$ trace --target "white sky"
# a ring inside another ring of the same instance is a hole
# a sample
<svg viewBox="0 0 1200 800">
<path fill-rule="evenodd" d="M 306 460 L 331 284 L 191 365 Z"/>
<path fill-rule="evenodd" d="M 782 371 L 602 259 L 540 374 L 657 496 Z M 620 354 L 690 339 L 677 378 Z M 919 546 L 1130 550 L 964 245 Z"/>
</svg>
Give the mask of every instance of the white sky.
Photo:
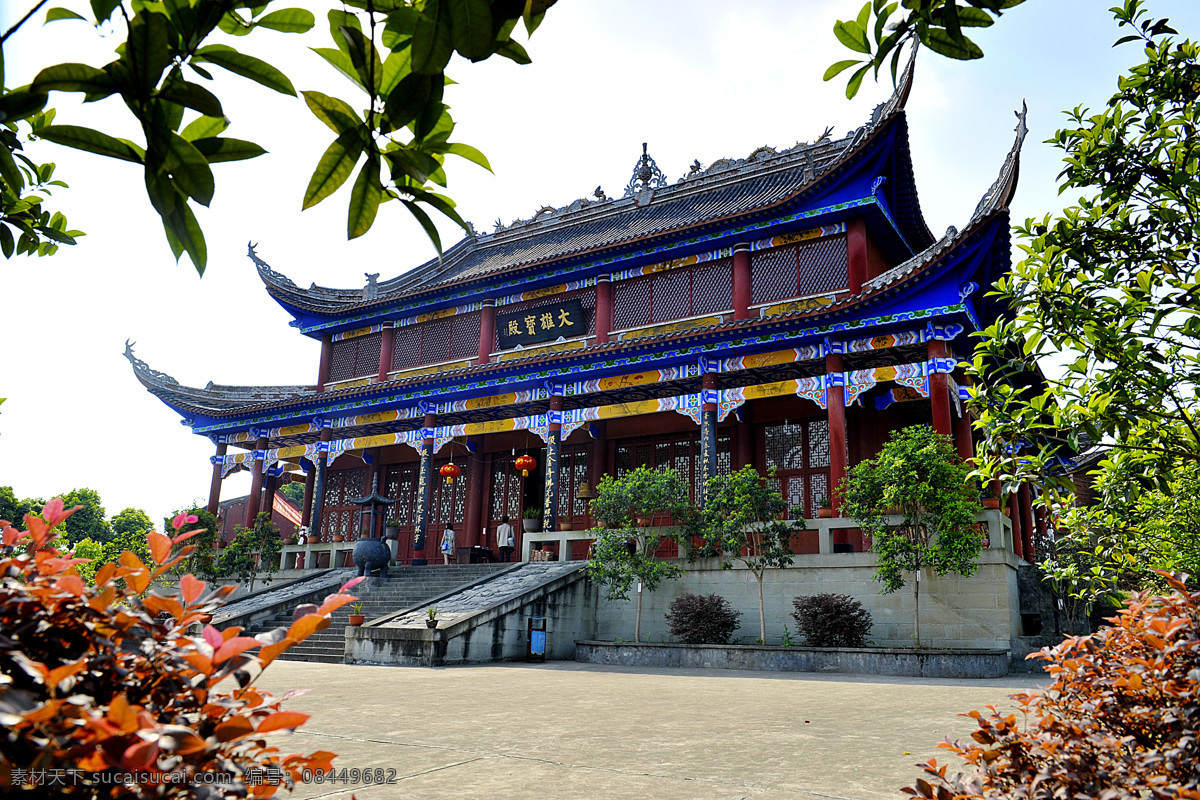
<svg viewBox="0 0 1200 800">
<path fill-rule="evenodd" d="M 61 190 L 56 204 L 87 237 L 52 258 L 0 261 L 0 306 L 7 311 L 0 352 L 0 478 L 20 496 L 52 496 L 83 485 L 99 491 L 110 515 L 127 506 L 142 507 L 157 521 L 169 510 L 207 494 L 213 445 L 180 425 L 178 416 L 141 387 L 121 354 L 127 336 L 141 358 L 187 385 L 313 383 L 320 345 L 288 327 L 289 316 L 268 297 L 244 251 L 247 241 L 258 242 L 258 255 L 298 283 L 360 288 L 368 271 L 391 277 L 432 257 L 432 248 L 406 210 L 386 204 L 370 234 L 352 243 L 345 240 L 347 187 L 315 209 L 299 213 L 303 189 L 332 133 L 295 100 L 214 68 L 232 136 L 253 140 L 272 152 L 258 160 L 216 165 L 217 192 L 211 209 L 197 213 L 208 239 L 209 266 L 202 280 L 185 260 L 177 267 L 144 193 L 140 167 L 41 143 L 30 149 L 36 160 L 54 161 L 71 190 Z M 721 157 L 744 157 L 759 145 L 790 146 L 833 125 L 835 138 L 862 124 L 891 86 L 868 84 L 854 103 L 844 100 L 844 76 L 826 85 L 820 78 L 828 64 L 849 56 L 832 36 L 833 21 L 856 15 L 862 0 L 560 0 L 528 46 L 535 63 L 523 68 L 499 58 L 475 66 L 456 58 L 448 73 L 462 84 L 446 91 L 458 124 L 454 138 L 484 150 L 496 174 L 454 158 L 449 166 L 450 190 L 463 217 L 488 230 L 496 219 L 528 218 L 541 205 L 562 206 L 602 185 L 609 195 L 620 196 L 644 142 L 672 182 L 697 158 L 706 165 Z M 1110 48 L 1118 34 L 1106 10 L 1111 0 L 1031 0 L 989 31 L 976 32 L 987 59 L 966 65 L 922 52 L 908 114 L 917 185 L 926 217 L 935 235 L 966 221 L 1013 141 L 1013 110 L 1028 100 L 1030 129 L 1013 216 L 1017 221 L 1061 207 L 1054 180 L 1060 168 L 1057 152 L 1044 143 L 1061 120 L 1059 111 L 1081 103 L 1096 106 L 1113 92 L 1117 74 L 1140 55 L 1133 47 Z M 66 61 L 106 64 L 116 43 L 78 21 L 25 26 L 7 53 L 8 86 L 24 84 L 43 66 Z M 357 102 L 352 86 L 305 47 L 332 46 L 324 19 L 303 38 L 262 30 L 233 44 L 284 69 L 298 89 L 316 89 Z M 139 138 L 118 100 L 81 107 L 68 95 L 56 95 L 57 122 L 86 124 L 117 136 Z M 1200 36 L 1200 4 L 1192 0 L 1155 0 L 1153 9 L 1186 35 Z M 2 0 L 0 24 L 6 30 L 34 0 Z M 246 493 L 249 478 L 244 472 L 225 481 L 224 498 Z M 457 238 L 449 224 L 441 226 L 447 245 Z M 65 7 L 84 6 L 82 0 L 58 0 Z"/>
</svg>

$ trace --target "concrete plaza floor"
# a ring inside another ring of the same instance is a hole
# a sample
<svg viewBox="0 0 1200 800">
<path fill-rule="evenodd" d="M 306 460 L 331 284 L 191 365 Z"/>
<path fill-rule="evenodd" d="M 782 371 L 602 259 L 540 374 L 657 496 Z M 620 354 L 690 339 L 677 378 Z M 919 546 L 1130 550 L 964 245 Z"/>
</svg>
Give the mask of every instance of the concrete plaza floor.
<svg viewBox="0 0 1200 800">
<path fill-rule="evenodd" d="M 275 662 L 256 684 L 278 695 L 289 689 L 311 689 L 283 707 L 314 715 L 296 735 L 272 737 L 283 752 L 337 751 L 336 768 L 394 768 L 396 782 L 390 785 L 311 784 L 299 788 L 293 797 L 382 799 L 488 798 L 697 800 L 751 798 L 895 798 L 921 774 L 913 765 L 942 754 L 934 748 L 947 735 L 967 737 L 975 724 L 955 715 L 990 704 L 1009 708 L 1008 694 L 1044 687 L 1046 677 L 1022 675 L 990 680 L 949 680 L 704 670 L 666 670 L 605 667 L 564 662 L 428 669 Z"/>
</svg>

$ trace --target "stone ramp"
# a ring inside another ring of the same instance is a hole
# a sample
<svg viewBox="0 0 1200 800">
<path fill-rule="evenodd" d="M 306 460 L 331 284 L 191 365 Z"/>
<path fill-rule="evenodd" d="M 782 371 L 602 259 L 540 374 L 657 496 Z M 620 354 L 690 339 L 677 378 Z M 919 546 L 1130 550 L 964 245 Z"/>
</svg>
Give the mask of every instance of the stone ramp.
<svg viewBox="0 0 1200 800">
<path fill-rule="evenodd" d="M 547 658 L 573 659 L 575 640 L 589 638 L 595 619 L 596 594 L 582 571 L 587 562 L 525 562 L 472 585 L 468 585 L 372 620 L 364 626 L 345 629 L 345 655 L 347 663 L 428 666 L 512 660 L 525 658 L 527 625 L 530 617 L 547 618 Z M 438 628 L 427 628 L 427 609 L 437 607 Z"/>
<path fill-rule="evenodd" d="M 476 565 L 436 565 L 416 567 L 390 567 L 387 578 L 369 578 L 349 590 L 362 602 L 362 613 L 369 619 L 390 614 L 464 587 L 469 587 L 515 565 L 508 564 L 480 564 Z M 255 612 L 248 621 L 244 611 L 226 615 L 225 624 L 240 624 L 246 627 L 248 636 L 291 625 L 294 608 L 302 603 L 319 602 L 357 574 L 353 569 L 330 570 L 322 579 L 312 581 L 307 592 L 282 586 L 277 597 L 262 596 L 257 600 Z M 346 605 L 333 613 L 330 626 L 289 649 L 280 658 L 284 660 L 342 663 L 345 659 L 346 630 L 352 606 Z"/>
</svg>

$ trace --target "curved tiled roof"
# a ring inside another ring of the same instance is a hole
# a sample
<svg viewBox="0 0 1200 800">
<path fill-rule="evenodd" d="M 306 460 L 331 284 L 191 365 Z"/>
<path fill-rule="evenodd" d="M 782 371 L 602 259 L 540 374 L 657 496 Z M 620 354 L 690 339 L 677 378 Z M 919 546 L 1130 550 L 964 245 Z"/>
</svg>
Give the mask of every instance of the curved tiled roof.
<svg viewBox="0 0 1200 800">
<path fill-rule="evenodd" d="M 497 229 L 494 233 L 465 237 L 438 258 L 381 283 L 371 276 L 363 289 L 333 289 L 314 285 L 304 290 L 259 258 L 252 247 L 249 254 L 269 292 L 283 304 L 321 314 L 339 313 L 408 295 L 415 295 L 509 270 L 664 235 L 765 210 L 799 196 L 851 157 L 859 148 L 902 112 L 911 90 L 915 61 L 915 49 L 890 99 L 876 108 L 869 122 L 836 141 L 823 137 L 814 143 L 802 143 L 781 152 L 762 146 L 744 160 L 722 159 L 681 179 L 675 184 L 657 188 L 646 186 L 619 199 L 580 199 L 560 209 L 544 208 L 530 219 Z"/>
</svg>

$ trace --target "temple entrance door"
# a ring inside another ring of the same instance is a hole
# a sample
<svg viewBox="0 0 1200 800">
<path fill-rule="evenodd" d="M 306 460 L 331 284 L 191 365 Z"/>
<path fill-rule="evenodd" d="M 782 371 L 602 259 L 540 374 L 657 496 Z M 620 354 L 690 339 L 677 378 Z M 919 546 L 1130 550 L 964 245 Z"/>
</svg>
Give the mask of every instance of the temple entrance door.
<svg viewBox="0 0 1200 800">
<path fill-rule="evenodd" d="M 763 432 L 767 469 L 775 467 L 777 485 L 790 508 L 801 508 L 805 519 L 814 519 L 822 500 L 829 498 L 829 450 L 828 421 L 824 418 L 812 418 L 805 420 L 765 426 Z"/>
<path fill-rule="evenodd" d="M 515 459 L 522 454 L 496 453 L 491 456 L 489 500 L 486 523 L 488 530 L 488 538 L 485 544 L 498 553 L 495 537 L 495 531 L 500 524 L 502 517 L 506 515 L 514 529 L 515 542 L 514 547 L 514 558 L 518 558 L 523 538 L 522 512 L 525 505 L 524 495 L 526 483 L 536 479 L 536 471 L 527 479 L 522 477 L 521 472 L 515 466 Z M 541 452 L 534 455 L 541 461 Z"/>
<path fill-rule="evenodd" d="M 366 469 L 345 469 L 343 470 L 331 470 L 327 473 L 318 541 L 331 542 L 334 535 L 341 535 L 345 541 L 352 541 L 357 538 L 359 522 L 359 508 L 349 501 L 355 498 L 362 498 L 366 493 Z"/>
<path fill-rule="evenodd" d="M 466 542 L 465 525 L 467 461 L 465 455 L 436 462 L 432 466 L 433 483 L 430 496 L 430 523 L 427 534 L 425 551 L 426 557 L 431 563 L 441 563 L 433 559 L 440 557 L 439 547 L 446 524 L 453 524 L 456 536 L 456 547 Z M 461 475 L 449 484 L 439 473 L 440 468 L 452 460 L 459 468 Z"/>
<path fill-rule="evenodd" d="M 418 462 L 387 465 L 383 494 L 398 501 L 389 513 L 388 517 L 396 519 L 401 523 L 397 547 L 397 562 L 403 565 L 411 564 L 415 530 L 414 524 L 419 466 Z"/>
</svg>

